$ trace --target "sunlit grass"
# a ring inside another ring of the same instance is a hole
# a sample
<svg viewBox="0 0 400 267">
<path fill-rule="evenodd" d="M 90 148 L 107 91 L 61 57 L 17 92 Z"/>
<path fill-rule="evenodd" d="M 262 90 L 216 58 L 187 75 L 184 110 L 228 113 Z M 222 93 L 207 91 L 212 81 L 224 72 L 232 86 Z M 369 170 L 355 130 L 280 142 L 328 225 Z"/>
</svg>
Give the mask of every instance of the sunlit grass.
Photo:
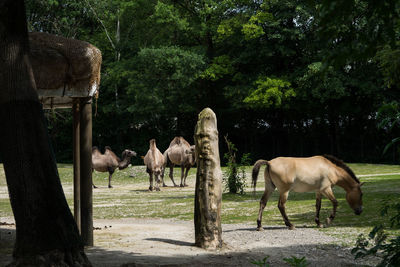
<svg viewBox="0 0 400 267">
<path fill-rule="evenodd" d="M 180 188 L 169 187 L 161 188 L 161 192 L 151 192 L 147 190 L 149 186 L 148 176 L 144 166 L 135 166 L 114 173 L 112 181 L 113 189 L 108 189 L 108 173 L 93 172 L 93 181 L 99 188 L 93 190 L 93 214 L 95 219 L 130 218 L 168 218 L 182 220 L 193 220 L 195 175 L 196 169 L 191 169 L 187 181 L 190 187 Z M 334 190 L 339 205 L 336 217 L 332 225 L 321 230 L 330 235 L 336 236 L 344 240 L 343 243 L 353 242 L 359 233 L 368 233 L 374 225 L 382 222 L 383 218 L 379 215 L 382 204 L 385 199 L 400 199 L 400 175 L 384 175 L 380 176 L 361 177 L 360 180 L 366 182 L 363 189 L 364 212 L 359 216 L 355 215 L 346 202 L 344 190 L 336 186 Z M 259 200 L 262 196 L 264 184 L 261 173 L 257 186 L 257 191 L 254 197 L 250 185 L 250 179 L 251 166 L 246 168 L 248 186 L 244 195 L 223 194 L 222 223 L 249 223 L 255 226 L 259 205 Z M 289 218 L 297 227 L 315 227 L 314 219 L 315 213 L 315 193 L 297 193 L 291 192 L 286 207 Z M 400 173 L 400 166 L 390 165 L 362 164 L 348 164 L 357 175 L 395 173 Z M 284 225 L 281 215 L 277 207 L 278 192 L 274 191 L 263 213 L 263 225 Z M 71 165 L 61 164 L 58 169 L 68 203 L 73 211 L 73 170 Z M 12 213 L 9 202 L 4 173 L 1 165 L 0 170 L 0 217 L 11 217 Z M 321 213 L 322 220 L 329 216 L 332 208 L 331 202 L 323 198 Z M 174 171 L 175 183 L 180 184 L 180 169 L 176 167 Z M 168 185 L 173 184 L 167 174 L 165 180 Z M 392 231 L 391 234 L 400 234 L 400 231 Z"/>
</svg>

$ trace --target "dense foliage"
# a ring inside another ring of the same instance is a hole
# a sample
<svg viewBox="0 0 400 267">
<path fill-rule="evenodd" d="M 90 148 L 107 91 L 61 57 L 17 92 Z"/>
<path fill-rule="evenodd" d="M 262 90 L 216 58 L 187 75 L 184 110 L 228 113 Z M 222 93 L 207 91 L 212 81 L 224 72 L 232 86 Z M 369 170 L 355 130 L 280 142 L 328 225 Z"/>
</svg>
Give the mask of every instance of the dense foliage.
<svg viewBox="0 0 400 267">
<path fill-rule="evenodd" d="M 378 110 L 385 104 L 399 101 L 399 5 L 397 1 L 291 0 L 278 1 L 234 0 L 181 0 L 106 0 L 48 0 L 30 1 L 26 2 L 30 30 L 49 32 L 88 41 L 100 48 L 103 54 L 101 92 L 97 104 L 97 114 L 94 120 L 94 145 L 101 147 L 108 145 L 118 152 L 125 148 L 131 148 L 143 155 L 147 151 L 149 138 L 156 138 L 158 147 L 163 151 L 174 136 L 181 135 L 191 142 L 197 115 L 204 107 L 211 107 L 217 115 L 220 137 L 228 134 L 241 153 L 251 153 L 253 159 L 274 157 L 280 155 L 303 156 L 326 153 L 333 154 L 347 161 L 397 162 L 396 153 L 381 154 L 383 147 L 399 134 L 399 129 L 378 128 Z M 71 121 L 69 111 L 56 111 L 48 116 L 58 161 L 71 161 Z M 221 143 L 221 153 L 227 149 Z"/>
<path fill-rule="evenodd" d="M 364 257 L 371 255 L 378 255 L 382 257 L 381 262 L 377 266 L 383 267 L 384 266 L 400 266 L 400 236 L 391 237 L 389 238 L 385 230 L 389 228 L 398 229 L 400 228 L 400 202 L 395 202 L 393 203 L 385 203 L 381 211 L 381 215 L 385 217 L 389 218 L 388 222 L 379 224 L 373 228 L 367 237 L 360 235 L 357 241 L 356 247 L 352 251 L 356 259 Z"/>
<path fill-rule="evenodd" d="M 246 166 L 251 165 L 250 158 L 250 154 L 243 154 L 239 163 L 236 157 L 237 149 L 235 145 L 229 140 L 227 136 L 225 136 L 225 142 L 227 146 L 228 151 L 224 154 L 224 158 L 227 163 L 227 167 L 223 175 L 223 181 L 225 185 L 225 190 L 229 192 L 234 194 L 238 193 L 240 194 L 244 194 L 246 186 Z"/>
</svg>

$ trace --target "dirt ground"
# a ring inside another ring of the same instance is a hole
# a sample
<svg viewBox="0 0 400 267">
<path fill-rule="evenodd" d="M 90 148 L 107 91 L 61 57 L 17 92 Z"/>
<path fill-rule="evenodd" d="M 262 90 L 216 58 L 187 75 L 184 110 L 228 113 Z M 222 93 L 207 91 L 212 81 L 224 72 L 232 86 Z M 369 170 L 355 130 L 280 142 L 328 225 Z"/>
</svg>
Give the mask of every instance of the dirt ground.
<svg viewBox="0 0 400 267">
<path fill-rule="evenodd" d="M 282 259 L 293 256 L 300 258 L 304 256 L 312 266 L 374 266 L 377 262 L 376 258 L 360 261 L 355 261 L 348 248 L 337 245 L 340 241 L 313 228 L 298 227 L 292 231 L 288 230 L 284 227 L 272 226 L 273 227 L 264 226 L 265 230 L 261 232 L 255 230 L 255 226 L 246 224 L 231 224 L 223 225 L 223 240 L 226 244 L 225 248 L 215 252 L 206 251 L 194 246 L 194 227 L 193 222 L 162 219 L 128 219 L 104 220 L 94 220 L 94 230 L 95 246 L 86 250 L 88 256 L 94 266 L 188 266 L 256 266 L 250 262 L 254 260 L 259 261 L 269 255 L 268 262 L 271 266 L 289 266 Z M 0 218 L 0 241 L 0 265 L 3 266 L 11 260 L 12 245 L 15 237 L 15 225 L 4 225 L 4 222 L 12 224 L 12 218 Z"/>
</svg>

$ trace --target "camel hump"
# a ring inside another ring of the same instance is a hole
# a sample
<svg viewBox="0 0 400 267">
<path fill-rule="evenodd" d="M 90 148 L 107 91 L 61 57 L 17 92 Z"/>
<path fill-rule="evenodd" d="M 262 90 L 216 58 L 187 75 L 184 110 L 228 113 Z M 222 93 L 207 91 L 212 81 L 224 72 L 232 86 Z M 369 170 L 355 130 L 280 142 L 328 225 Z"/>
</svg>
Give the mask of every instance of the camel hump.
<svg viewBox="0 0 400 267">
<path fill-rule="evenodd" d="M 111 147 L 109 146 L 105 146 L 105 150 L 111 150 L 112 151 Z"/>
<path fill-rule="evenodd" d="M 97 146 L 93 146 L 92 148 L 92 152 L 97 151 L 99 150 Z"/>
<path fill-rule="evenodd" d="M 190 147 L 190 144 L 181 136 L 176 136 L 178 137 L 174 137 L 174 138 L 170 143 L 169 147 L 171 147 L 175 145 L 184 145 Z"/>
</svg>

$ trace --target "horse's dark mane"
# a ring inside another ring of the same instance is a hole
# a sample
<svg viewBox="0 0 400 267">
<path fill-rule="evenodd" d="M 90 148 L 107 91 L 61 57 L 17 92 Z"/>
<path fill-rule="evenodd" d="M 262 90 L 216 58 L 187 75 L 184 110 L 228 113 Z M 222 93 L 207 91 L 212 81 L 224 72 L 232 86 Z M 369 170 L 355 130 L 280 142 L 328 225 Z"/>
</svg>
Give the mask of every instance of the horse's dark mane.
<svg viewBox="0 0 400 267">
<path fill-rule="evenodd" d="M 360 183 L 359 179 L 356 176 L 352 170 L 341 160 L 331 155 L 326 155 L 326 154 L 322 156 L 327 159 L 333 163 L 337 166 L 341 168 L 347 172 L 352 178 L 354 180 L 358 183 Z"/>
</svg>

